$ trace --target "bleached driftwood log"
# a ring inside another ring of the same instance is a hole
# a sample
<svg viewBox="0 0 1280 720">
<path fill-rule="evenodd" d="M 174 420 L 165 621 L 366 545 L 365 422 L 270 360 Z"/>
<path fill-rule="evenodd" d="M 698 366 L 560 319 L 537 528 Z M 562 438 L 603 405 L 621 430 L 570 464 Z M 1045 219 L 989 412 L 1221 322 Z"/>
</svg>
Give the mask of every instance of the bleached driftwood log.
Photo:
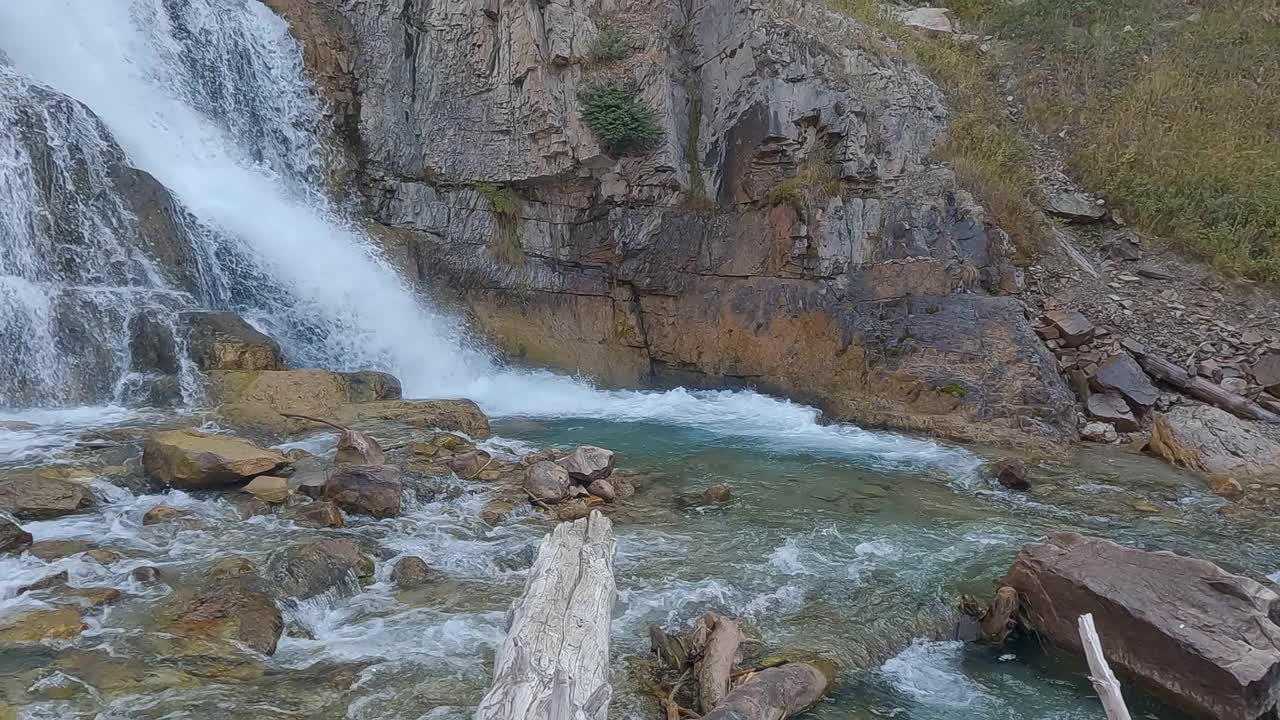
<svg viewBox="0 0 1280 720">
<path fill-rule="evenodd" d="M 1084 614 L 1078 618 L 1079 633 L 1090 670 L 1090 678 L 1099 696 L 1108 720 L 1132 720 L 1123 699 L 1119 682 L 1110 667 L 1103 652 L 1098 634 L 1091 614 Z"/>
<path fill-rule="evenodd" d="M 480 703 L 475 720 L 605 720 L 612 690 L 609 681 L 609 634 L 616 589 L 613 571 L 615 546 L 608 518 L 594 510 L 588 518 L 561 524 L 545 537 L 530 571 L 524 594 L 514 603 L 508 617 L 508 632 L 496 655 L 493 685 Z"/>
</svg>

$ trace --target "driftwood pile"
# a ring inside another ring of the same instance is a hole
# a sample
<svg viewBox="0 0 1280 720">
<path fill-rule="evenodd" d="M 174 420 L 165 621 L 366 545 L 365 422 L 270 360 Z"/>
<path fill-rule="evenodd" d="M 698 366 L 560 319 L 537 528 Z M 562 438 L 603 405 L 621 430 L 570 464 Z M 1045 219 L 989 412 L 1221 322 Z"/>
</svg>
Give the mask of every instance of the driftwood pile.
<svg viewBox="0 0 1280 720">
<path fill-rule="evenodd" d="M 658 663 L 657 676 L 649 683 L 650 691 L 662 706 L 666 719 L 699 718 L 706 720 L 781 720 L 800 713 L 816 704 L 834 683 L 834 668 L 821 659 L 780 660 L 740 669 L 744 635 L 738 622 L 710 611 L 701 617 L 690 631 L 673 635 L 656 626 L 650 628 L 650 642 Z"/>
</svg>

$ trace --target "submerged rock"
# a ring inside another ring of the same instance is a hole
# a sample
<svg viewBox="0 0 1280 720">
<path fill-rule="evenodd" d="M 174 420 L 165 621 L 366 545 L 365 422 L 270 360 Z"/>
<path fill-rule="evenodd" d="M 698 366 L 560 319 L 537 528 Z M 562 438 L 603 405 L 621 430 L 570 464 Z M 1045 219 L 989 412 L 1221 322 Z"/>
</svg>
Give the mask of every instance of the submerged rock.
<svg viewBox="0 0 1280 720">
<path fill-rule="evenodd" d="M 325 483 L 323 497 L 349 513 L 367 515 L 377 518 L 387 518 L 399 515 L 401 508 L 401 496 L 402 486 L 399 468 L 391 465 L 340 465 L 334 470 Z"/>
<path fill-rule="evenodd" d="M 311 598 L 336 588 L 349 579 L 354 582 L 371 576 L 374 568 L 373 562 L 361 552 L 358 546 L 350 540 L 337 538 L 325 538 L 287 547 L 274 551 L 267 560 L 264 575 L 275 592 L 281 596 L 297 600 Z"/>
<path fill-rule="evenodd" d="M 421 586 L 434 579 L 434 575 L 430 568 L 420 557 L 410 556 L 397 561 L 391 573 L 391 579 L 400 589 L 408 589 Z"/>
<path fill-rule="evenodd" d="M 193 429 L 183 429 L 154 433 L 147 438 L 144 445 L 143 466 L 148 476 L 157 483 L 183 489 L 207 489 L 245 481 L 255 476 L 268 473 L 287 464 L 287 459 L 275 450 L 261 448 L 244 439 L 228 436 L 207 434 Z"/>
<path fill-rule="evenodd" d="M 280 346 L 274 339 L 254 328 L 239 315 L 229 312 L 189 312 L 181 314 L 180 319 L 186 324 L 188 351 L 192 359 L 200 369 L 206 372 L 216 370 L 282 370 L 285 366 Z"/>
<path fill-rule="evenodd" d="M 82 621 L 81 610 L 66 606 L 53 609 L 27 611 L 0 618 L 0 645 L 8 645 L 39 642 L 46 640 L 68 640 L 76 637 L 88 626 Z"/>
<path fill-rule="evenodd" d="M 1280 477 L 1280 445 L 1247 423 L 1224 411 L 1208 405 L 1180 405 L 1156 418 L 1146 450 L 1172 464 L 1214 474 L 1226 474 L 1242 480 Z"/>
<path fill-rule="evenodd" d="M 540 461 L 535 463 L 528 468 L 523 486 L 525 490 L 533 499 L 546 503 L 556 503 L 565 497 L 570 485 L 569 473 L 561 466 L 555 463 L 547 461 Z"/>
<path fill-rule="evenodd" d="M 999 461 L 993 468 L 997 481 L 1004 487 L 1015 490 L 1029 490 L 1031 487 L 1025 463 L 1020 460 L 1011 458 Z"/>
<path fill-rule="evenodd" d="M 344 521 L 338 508 L 334 503 L 326 501 L 315 501 L 292 507 L 285 511 L 284 516 L 301 526 L 315 528 L 340 528 L 344 526 Z"/>
<path fill-rule="evenodd" d="M 143 526 L 147 526 L 170 522 L 177 519 L 182 516 L 182 512 L 176 508 L 166 505 L 161 504 L 153 507 L 146 511 L 143 516 L 142 521 Z"/>
<path fill-rule="evenodd" d="M 700 498 L 704 504 L 723 504 L 729 502 L 732 498 L 732 489 L 730 485 L 722 483 L 711 486 L 704 490 Z"/>
<path fill-rule="evenodd" d="M 93 494 L 86 485 L 66 480 L 41 477 L 36 474 L 25 474 L 0 479 L 0 511 L 4 511 L 21 520 L 38 520 L 49 519 L 77 512 L 93 505 Z"/>
<path fill-rule="evenodd" d="M 1106 656 L 1116 669 L 1138 678 L 1164 700 L 1200 716 L 1222 720 L 1257 718 L 1274 708 L 1280 695 L 1280 629 L 1271 618 L 1280 616 L 1280 595 L 1255 581 L 1228 573 L 1211 563 L 1166 552 L 1145 552 L 1103 540 L 1067 533 L 1053 536 L 1048 542 L 1024 545 L 1004 582 L 1017 590 L 1023 613 L 1040 637 L 1078 653 L 1082 652 L 1076 621 L 1085 613 L 1093 613 Z"/>
<path fill-rule="evenodd" d="M 615 453 L 610 450 L 593 446 L 581 446 L 576 448 L 567 456 L 557 461 L 559 465 L 565 469 L 572 481 L 584 485 L 607 478 L 612 473 L 615 462 Z"/>
<path fill-rule="evenodd" d="M 251 563 L 241 558 L 230 558 L 213 565 L 198 588 L 174 591 L 155 613 L 155 628 L 166 636 L 162 642 L 169 656 L 211 656 L 217 658 L 233 657 L 238 654 L 235 645 L 240 644 L 264 655 L 274 654 L 283 628 L 283 617 L 271 596 L 264 591 Z"/>
<path fill-rule="evenodd" d="M 32 543 L 27 549 L 28 553 L 46 562 L 50 562 L 88 551 L 91 547 L 90 543 L 79 540 L 47 540 Z"/>
<path fill-rule="evenodd" d="M 32 544 L 33 538 L 31 534 L 22 529 L 19 525 L 0 516 L 0 555 L 14 553 L 20 553 Z"/>
</svg>

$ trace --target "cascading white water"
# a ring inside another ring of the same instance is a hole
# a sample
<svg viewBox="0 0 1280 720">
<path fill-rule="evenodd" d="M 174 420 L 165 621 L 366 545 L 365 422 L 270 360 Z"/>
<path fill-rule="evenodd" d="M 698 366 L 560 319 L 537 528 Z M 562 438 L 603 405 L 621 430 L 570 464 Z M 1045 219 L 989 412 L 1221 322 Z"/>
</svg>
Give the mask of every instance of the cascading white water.
<svg viewBox="0 0 1280 720">
<path fill-rule="evenodd" d="M 548 373 L 504 368 L 469 340 L 460 323 L 425 306 L 354 225 L 332 207 L 319 189 L 326 158 L 319 137 L 322 111 L 304 77 L 300 53 L 284 22 L 256 0 L 46 0 L 0 4 L 0 47 L 18 71 L 85 104 L 104 122 L 134 165 L 154 175 L 197 221 L 188 241 L 201 245 L 200 256 L 218 259 L 210 301 L 235 307 L 278 337 L 294 363 L 346 369 L 379 368 L 398 374 L 408 396 L 467 396 L 495 415 L 564 416 L 659 422 L 705 429 L 719 435 L 752 438 L 784 450 L 818 450 L 869 456 L 895 464 L 939 463 L 966 473 L 975 463 L 968 455 L 929 443 L 842 426 L 823 426 L 812 409 L 748 392 L 602 392 L 576 380 Z"/>
</svg>

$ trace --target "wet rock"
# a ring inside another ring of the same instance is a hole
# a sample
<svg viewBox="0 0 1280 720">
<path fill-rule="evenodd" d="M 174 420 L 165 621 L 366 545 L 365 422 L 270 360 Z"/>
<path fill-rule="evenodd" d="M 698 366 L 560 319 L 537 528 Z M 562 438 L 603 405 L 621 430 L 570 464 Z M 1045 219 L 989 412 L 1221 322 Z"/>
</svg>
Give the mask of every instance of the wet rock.
<svg viewBox="0 0 1280 720">
<path fill-rule="evenodd" d="M 32 583 L 19 587 L 17 591 L 19 595 L 30 592 L 41 591 L 65 585 L 69 578 L 69 572 L 64 570 L 57 573 L 47 575 Z"/>
<path fill-rule="evenodd" d="M 1244 495 L 1244 489 L 1241 484 L 1229 475 L 1221 474 L 1214 474 L 1208 478 L 1207 483 L 1209 490 L 1214 494 L 1234 501 L 1241 499 Z"/>
<path fill-rule="evenodd" d="M 33 539 L 32 535 L 10 520 L 0 517 L 0 555 L 20 553 L 32 544 Z"/>
<path fill-rule="evenodd" d="M 1076 622 L 1080 615 L 1092 612 L 1107 658 L 1117 671 L 1135 677 L 1164 700 L 1201 717 L 1225 720 L 1260 717 L 1272 709 L 1280 692 L 1280 629 L 1271 618 L 1280 616 L 1280 595 L 1253 580 L 1228 573 L 1211 563 L 1166 552 L 1145 552 L 1103 540 L 1069 533 L 1054 535 L 1048 542 L 1024 545 L 1004 582 L 1017 589 L 1024 616 L 1034 624 L 1033 629 L 1044 639 L 1075 652 L 1082 652 Z"/>
<path fill-rule="evenodd" d="M 279 595 L 297 600 L 307 599 L 340 587 L 345 583 L 352 583 L 350 590 L 358 589 L 358 581 L 372 576 L 374 565 L 351 540 L 336 538 L 325 538 L 283 548 L 273 552 L 267 560 L 264 576 Z"/>
<path fill-rule="evenodd" d="M 0 511 L 4 511 L 21 520 L 43 520 L 74 513 L 87 508 L 93 504 L 93 494 L 86 485 L 66 480 L 41 477 L 35 474 L 25 474 L 0 479 Z"/>
<path fill-rule="evenodd" d="M 28 611 L 0 618 L 0 645 L 9 645 L 39 642 L 46 640 L 68 640 L 76 637 L 88 626 L 83 623 L 80 610 L 72 607 L 60 607 L 55 609 Z"/>
<path fill-rule="evenodd" d="M 1089 422 L 1081 428 L 1081 438 L 1090 442 L 1111 444 L 1118 440 L 1118 434 L 1114 426 L 1103 422 Z"/>
<path fill-rule="evenodd" d="M 592 495 L 598 497 L 606 502 L 611 503 L 617 499 L 617 494 L 612 483 L 607 479 L 600 479 L 591 482 L 587 487 L 587 491 Z"/>
<path fill-rule="evenodd" d="M 1141 242 L 1139 236 L 1133 231 L 1125 230 L 1111 235 L 1103 242 L 1102 251 L 1105 256 L 1115 261 L 1136 261 L 1142 259 Z"/>
<path fill-rule="evenodd" d="M 408 589 L 421 586 L 432 580 L 434 576 L 428 565 L 419 557 L 410 556 L 397 561 L 391 573 L 391 579 L 400 589 Z"/>
<path fill-rule="evenodd" d="M 1150 439 L 1145 448 L 1149 452 L 1175 465 L 1214 474 L 1227 474 L 1239 480 L 1261 479 L 1280 477 L 1280 446 L 1252 425 L 1220 409 L 1206 405 L 1181 405 L 1156 418 Z"/>
<path fill-rule="evenodd" d="M 143 526 L 148 526 L 163 523 L 171 522 L 183 516 L 183 512 L 176 508 L 163 504 L 152 507 L 144 513 L 142 520 Z"/>
<path fill-rule="evenodd" d="M 927 31 L 931 33 L 944 34 L 950 34 L 955 31 L 949 16 L 950 12 L 947 8 L 924 7 L 909 10 L 901 13 L 901 21 L 908 27 Z"/>
<path fill-rule="evenodd" d="M 385 454 L 382 448 L 375 438 L 366 433 L 348 428 L 341 431 L 338 439 L 334 462 L 340 464 L 380 465 L 385 463 Z"/>
<path fill-rule="evenodd" d="M 228 312 L 188 312 L 179 316 L 187 329 L 188 351 L 195 364 L 203 371 L 226 370 L 282 370 L 285 366 L 280 346 L 274 339 L 254 328 L 237 314 Z"/>
<path fill-rule="evenodd" d="M 315 501 L 290 508 L 284 513 L 284 517 L 303 527 L 320 528 L 342 528 L 345 524 L 338 508 L 334 503 L 326 501 Z"/>
<path fill-rule="evenodd" d="M 529 467 L 523 487 L 528 494 L 535 500 L 546 503 L 557 503 L 565 496 L 569 488 L 570 482 L 568 471 L 558 464 L 547 461 L 539 461 Z"/>
<path fill-rule="evenodd" d="M 591 511 L 591 507 L 585 502 L 581 500 L 574 500 L 562 504 L 556 510 L 556 518 L 560 521 L 565 522 L 569 522 L 588 517 Z"/>
<path fill-rule="evenodd" d="M 504 516 L 514 510 L 514 505 L 510 502 L 499 500 L 494 500 L 487 504 L 481 514 L 481 518 L 484 523 L 492 527 L 496 527 L 501 521 Z"/>
<path fill-rule="evenodd" d="M 147 312 L 139 312 L 129 320 L 129 338 L 130 370 L 136 373 L 154 372 L 166 375 L 176 375 L 180 370 L 175 341 L 171 328 Z"/>
<path fill-rule="evenodd" d="M 123 559 L 124 555 L 117 551 L 105 548 L 95 548 L 85 551 L 85 556 L 104 566 L 108 566 Z"/>
<path fill-rule="evenodd" d="M 1048 195 L 1046 209 L 1052 214 L 1072 222 L 1086 223 L 1099 221 L 1105 217 L 1107 212 L 1105 206 L 1100 205 L 1082 193 L 1070 192 L 1058 192 Z"/>
<path fill-rule="evenodd" d="M 731 486 L 724 483 L 720 483 L 711 486 L 704 490 L 700 498 L 704 504 L 723 504 L 729 502 L 732 498 Z"/>
<path fill-rule="evenodd" d="M 283 628 L 282 614 L 255 574 L 252 564 L 242 558 L 229 558 L 216 563 L 198 588 L 177 590 L 155 612 L 155 629 L 165 636 L 166 655 L 224 658 L 237 656 L 236 645 L 243 645 L 261 654 L 270 655 L 274 653 Z"/>
<path fill-rule="evenodd" d="M 576 448 L 567 456 L 559 460 L 558 464 L 566 470 L 571 481 L 585 485 L 607 478 L 613 471 L 615 460 L 615 454 L 611 451 L 603 448 L 592 446 L 581 446 Z"/>
<path fill-rule="evenodd" d="M 1044 320 L 1058 330 L 1059 340 L 1063 347 L 1072 348 L 1089 343 L 1093 338 L 1096 330 L 1094 325 L 1078 311 L 1070 310 L 1055 310 L 1045 313 Z"/>
<path fill-rule="evenodd" d="M 352 402 L 371 402 L 402 399 L 402 388 L 399 379 L 389 373 L 374 371 L 359 371 L 344 374 L 346 380 L 348 400 Z"/>
<path fill-rule="evenodd" d="M 448 458 L 445 464 L 460 478 L 466 480 L 478 479 L 481 472 L 492 466 L 490 453 L 479 450 L 472 450 Z"/>
<path fill-rule="evenodd" d="M 28 553 L 46 562 L 50 562 L 84 552 L 90 549 L 91 545 L 87 542 L 78 540 L 50 540 L 34 542 L 27 549 Z"/>
<path fill-rule="evenodd" d="M 401 496 L 402 486 L 399 468 L 391 465 L 341 465 L 336 467 L 325 483 L 323 497 L 348 513 L 366 515 L 381 519 L 399 515 L 401 508 Z"/>
<path fill-rule="evenodd" d="M 243 492 L 248 493 L 257 499 L 269 504 L 279 504 L 285 502 L 290 495 L 289 482 L 284 478 L 264 475 L 256 477 L 242 488 Z"/>
<path fill-rule="evenodd" d="M 1009 489 L 1026 491 L 1031 488 L 1025 463 L 1015 458 L 1009 458 L 997 462 L 993 468 L 997 481 L 1003 486 Z"/>
<path fill-rule="evenodd" d="M 247 520 L 253 517 L 270 514 L 272 510 L 272 505 L 254 496 L 245 494 L 232 495 L 224 499 L 235 509 L 238 516 L 241 520 Z"/>
<path fill-rule="evenodd" d="M 123 597 L 122 593 L 114 588 L 100 587 L 72 587 L 64 585 L 55 588 L 51 588 L 52 602 L 62 605 L 73 605 L 85 610 L 99 607 L 116 602 Z"/>
<path fill-rule="evenodd" d="M 130 578 L 135 581 L 142 584 L 151 584 L 158 581 L 162 573 L 158 567 L 152 566 L 140 566 L 131 570 L 129 574 Z"/>
<path fill-rule="evenodd" d="M 1098 390 L 1115 392 L 1122 396 L 1134 410 L 1142 411 L 1151 408 L 1159 398 L 1159 393 L 1152 383 L 1149 377 L 1133 357 L 1125 352 L 1121 352 L 1100 365 L 1092 377 L 1092 383 Z"/>
<path fill-rule="evenodd" d="M 1089 415 L 1111 425 L 1117 430 L 1124 432 L 1136 432 L 1140 427 L 1124 398 L 1120 394 L 1112 392 L 1094 393 L 1090 396 L 1086 406 Z"/>
<path fill-rule="evenodd" d="M 266 474 L 287 464 L 287 459 L 278 451 L 261 448 L 246 440 L 230 436 L 212 435 L 190 429 L 154 433 L 147 438 L 144 445 L 143 465 L 148 477 L 159 484 L 185 489 L 206 489 L 242 482 L 258 475 Z"/>
</svg>

